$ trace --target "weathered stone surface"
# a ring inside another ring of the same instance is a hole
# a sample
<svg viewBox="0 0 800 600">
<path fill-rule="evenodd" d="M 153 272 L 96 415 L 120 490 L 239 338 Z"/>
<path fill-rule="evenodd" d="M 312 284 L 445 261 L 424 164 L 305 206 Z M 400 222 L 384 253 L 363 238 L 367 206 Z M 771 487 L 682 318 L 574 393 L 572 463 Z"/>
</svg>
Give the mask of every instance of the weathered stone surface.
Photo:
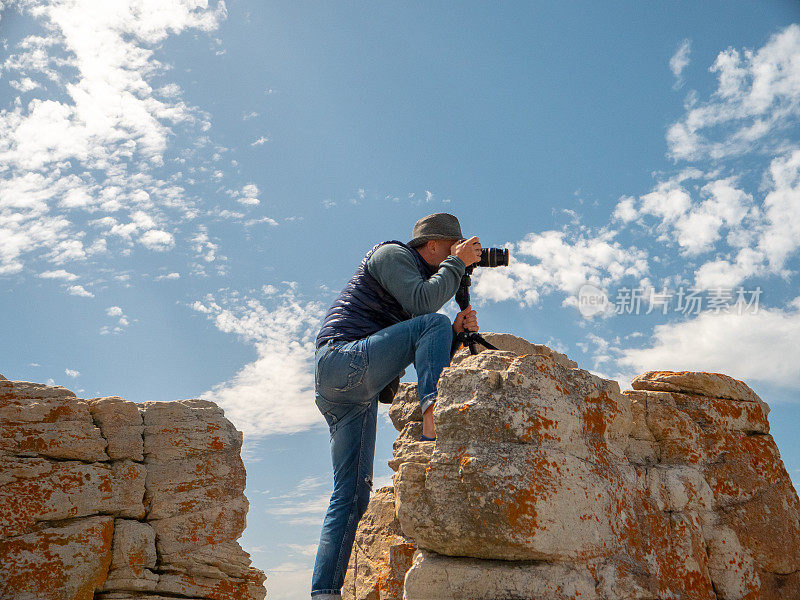
<svg viewBox="0 0 800 600">
<path fill-rule="evenodd" d="M 681 392 L 716 398 L 745 401 L 761 401 L 757 394 L 743 382 L 726 375 L 718 373 L 683 371 L 679 372 L 667 371 L 649 371 L 635 377 L 631 382 L 631 387 L 635 390 Z"/>
<path fill-rule="evenodd" d="M 566 368 L 577 368 L 578 364 L 566 356 L 544 345 L 532 343 L 525 339 L 508 333 L 481 332 L 481 336 L 488 342 L 499 350 L 507 351 L 517 355 L 525 355 L 525 354 L 546 356 L 556 363 Z M 456 352 L 451 362 L 451 366 L 455 366 L 465 358 L 471 356 L 469 348 L 463 347 Z M 477 343 L 475 347 L 478 353 L 487 350 L 484 346 Z"/>
<path fill-rule="evenodd" d="M 342 592 L 343 600 L 403 600 L 403 582 L 410 565 L 416 546 L 403 536 L 394 513 L 394 494 L 392 485 L 377 489 L 372 496 L 367 510 L 359 523 L 358 538 L 354 545 L 347 571 Z"/>
<path fill-rule="evenodd" d="M 406 598 L 424 598 L 428 600 L 461 600 L 469 598 L 489 599 L 494 598 L 546 598 L 550 600 L 597 599 L 594 576 L 585 568 L 581 569 L 556 563 L 507 561 L 444 556 L 428 550 L 420 549 L 415 553 L 412 566 L 405 579 Z"/>
<path fill-rule="evenodd" d="M 84 400 L 62 387 L 10 381 L 0 376 L 0 596 L 3 600 L 42 599 L 184 599 L 263 600 L 265 573 L 251 566 L 250 557 L 236 542 L 245 528 L 248 503 L 244 495 L 245 471 L 240 455 L 242 436 L 214 403 L 196 399 L 138 404 L 114 396 Z"/>
<path fill-rule="evenodd" d="M 89 516 L 93 514 L 108 513 L 124 517 L 141 518 L 146 514 L 142 501 L 145 483 L 145 466 L 131 461 L 116 461 L 109 463 L 89 463 L 78 461 L 50 461 L 46 473 L 41 459 L 29 458 L 33 463 L 27 473 L 34 477 L 21 476 L 0 489 L 0 529 L 6 538 L 34 531 L 38 522 Z M 34 475 L 39 470 L 39 476 Z"/>
<path fill-rule="evenodd" d="M 107 579 L 100 590 L 131 590 L 142 591 L 154 589 L 159 577 L 154 571 L 157 565 L 157 555 L 155 543 L 155 531 L 149 524 L 129 519 L 114 519 L 114 533 L 112 549 L 112 562 Z"/>
<path fill-rule="evenodd" d="M 108 443 L 107 454 L 112 459 L 129 459 L 139 461 L 143 461 L 143 432 L 144 428 L 141 413 L 137 404 L 116 396 L 87 399 L 93 420 Z"/>
<path fill-rule="evenodd" d="M 88 461 L 100 461 L 109 459 L 105 451 L 106 441 L 95 426 L 86 402 L 75 402 L 75 395 L 65 388 L 45 386 L 28 382 L 6 382 L 6 390 L 0 389 L 0 453 L 13 456 L 41 456 L 59 459 L 70 459 Z"/>
<path fill-rule="evenodd" d="M 197 399 L 190 399 L 172 402 L 145 402 L 140 405 L 143 411 L 145 462 L 181 459 L 193 456 L 203 456 L 220 451 L 240 451 L 243 439 L 242 434 L 224 416 L 224 412 L 213 402 Z"/>
<path fill-rule="evenodd" d="M 618 386 L 579 369 L 566 369 L 545 355 L 517 355 L 504 351 L 487 351 L 467 358 L 441 375 L 435 413 L 437 420 L 437 441 L 428 466 L 410 462 L 400 465 L 396 485 L 398 517 L 404 532 L 422 547 L 447 555 L 512 560 L 561 560 L 586 558 L 611 552 L 616 547 L 624 520 L 619 516 L 616 500 L 631 493 L 636 478 L 632 468 L 623 464 L 624 442 L 632 425 L 630 402 L 619 393 Z"/>
<path fill-rule="evenodd" d="M 19 598 L 43 600 L 92 600 L 95 590 L 101 586 L 105 580 L 110 565 L 114 518 L 109 516 L 93 516 L 82 519 L 78 519 L 62 526 L 48 527 L 32 533 L 3 539 L 0 543 L 0 598 L 11 600 Z"/>
<path fill-rule="evenodd" d="M 422 424 L 415 384 L 402 384 L 389 413 L 399 433 L 389 465 L 395 470 L 394 486 L 374 495 L 356 537 L 357 548 L 385 548 L 384 540 L 400 540 L 417 550 L 404 581 L 404 600 L 527 598 L 569 598 L 659 600 L 800 599 L 800 502 L 769 431 L 768 406 L 745 383 L 719 373 L 652 371 L 636 377 L 630 390 L 620 393 L 617 384 L 586 372 L 567 359 L 507 336 L 502 346 L 485 336 L 503 350 L 484 350 L 473 357 L 462 350 L 440 379 L 434 413 L 437 441 L 418 442 Z M 390 568 L 386 553 L 375 551 L 362 574 L 348 580 L 353 598 L 396 598 L 382 593 L 366 575 Z"/>
<path fill-rule="evenodd" d="M 218 451 L 206 455 L 163 461 L 153 460 L 147 463 L 147 498 L 150 519 L 161 519 L 215 507 L 223 502 L 237 500 L 242 496 L 246 477 L 245 468 L 238 450 Z"/>
</svg>

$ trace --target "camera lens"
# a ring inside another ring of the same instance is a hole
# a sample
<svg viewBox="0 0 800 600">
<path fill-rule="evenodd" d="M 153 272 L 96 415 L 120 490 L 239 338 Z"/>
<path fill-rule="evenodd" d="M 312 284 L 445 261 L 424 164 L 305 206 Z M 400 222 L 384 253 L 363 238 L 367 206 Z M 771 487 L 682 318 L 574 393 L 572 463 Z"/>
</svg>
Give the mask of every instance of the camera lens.
<svg viewBox="0 0 800 600">
<path fill-rule="evenodd" d="M 476 265 L 480 267 L 487 267 L 508 266 L 509 252 L 507 248 L 481 248 L 481 259 Z"/>
</svg>

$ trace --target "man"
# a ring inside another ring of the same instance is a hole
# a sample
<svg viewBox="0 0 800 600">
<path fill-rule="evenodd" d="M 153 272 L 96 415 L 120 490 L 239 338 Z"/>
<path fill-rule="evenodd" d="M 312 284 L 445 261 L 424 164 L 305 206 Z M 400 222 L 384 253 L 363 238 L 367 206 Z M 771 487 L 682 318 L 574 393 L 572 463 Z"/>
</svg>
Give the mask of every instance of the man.
<svg viewBox="0 0 800 600">
<path fill-rule="evenodd" d="M 418 374 L 418 390 L 423 418 L 422 441 L 435 441 L 433 417 L 437 380 L 460 344 L 454 339 L 457 332 L 478 330 L 475 311 L 468 307 L 459 313 L 452 324 L 447 316 L 436 312 L 456 294 L 466 267 L 481 260 L 481 247 L 477 236 L 464 240 L 457 217 L 447 213 L 437 213 L 417 220 L 409 243 L 393 240 L 376 244 L 363 258 L 357 270 L 328 311 L 318 335 L 315 362 L 316 405 L 330 426 L 334 487 L 322 529 L 312 579 L 311 596 L 316 600 L 339 600 L 359 520 L 367 508 L 372 482 L 378 401 L 382 391 L 394 384 L 412 362 Z"/>
</svg>

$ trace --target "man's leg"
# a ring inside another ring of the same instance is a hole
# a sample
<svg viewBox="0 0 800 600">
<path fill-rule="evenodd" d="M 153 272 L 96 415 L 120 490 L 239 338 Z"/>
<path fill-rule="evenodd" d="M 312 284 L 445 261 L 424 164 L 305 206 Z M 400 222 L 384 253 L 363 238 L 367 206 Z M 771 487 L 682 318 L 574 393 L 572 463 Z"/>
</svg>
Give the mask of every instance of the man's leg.
<svg viewBox="0 0 800 600">
<path fill-rule="evenodd" d="M 362 339 L 345 343 L 339 342 L 329 354 L 319 359 L 317 383 L 321 394 L 330 402 L 366 402 L 374 397 L 403 370 L 413 363 L 418 374 L 418 393 L 423 414 L 436 401 L 437 383 L 443 369 L 449 365 L 453 331 L 450 319 L 442 313 L 429 313 L 392 325 Z"/>
<path fill-rule="evenodd" d="M 369 365 L 364 377 L 364 384 L 367 393 L 378 393 L 412 362 L 416 367 L 418 378 L 418 390 L 423 418 L 423 433 L 430 436 L 434 435 L 432 413 L 437 394 L 437 383 L 443 369 L 450 365 L 450 351 L 453 333 L 451 320 L 445 315 L 440 313 L 429 313 L 391 326 L 379 331 L 356 343 L 364 342 Z"/>
<path fill-rule="evenodd" d="M 331 426 L 331 453 L 334 475 L 334 487 L 321 532 L 312 578 L 311 596 L 317 600 L 339 599 L 354 540 L 357 526 L 368 505 L 372 484 L 377 415 L 377 397 L 365 404 L 355 404 L 350 407 L 333 404 L 317 395 L 317 406 L 327 411 L 323 413 Z"/>
<path fill-rule="evenodd" d="M 413 361 L 417 370 L 422 410 L 432 417 L 432 406 L 436 398 L 436 383 L 443 368 L 449 365 L 452 339 L 452 324 L 446 315 L 432 313 L 395 324 L 361 340 L 336 344 L 334 348 L 317 352 L 315 375 L 317 405 L 328 423 L 331 433 L 331 449 L 334 472 L 334 489 L 323 525 L 313 573 L 311 593 L 316 600 L 338 597 L 352 549 L 357 524 L 367 507 L 372 484 L 377 414 L 377 400 L 379 392 Z"/>
</svg>

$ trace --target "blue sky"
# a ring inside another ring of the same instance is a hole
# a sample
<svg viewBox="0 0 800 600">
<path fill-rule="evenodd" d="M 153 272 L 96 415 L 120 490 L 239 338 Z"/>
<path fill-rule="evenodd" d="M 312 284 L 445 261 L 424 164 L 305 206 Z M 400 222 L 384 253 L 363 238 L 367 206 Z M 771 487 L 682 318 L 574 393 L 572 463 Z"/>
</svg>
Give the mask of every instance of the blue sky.
<svg viewBox="0 0 800 600">
<path fill-rule="evenodd" d="M 267 575 L 271 598 L 306 598 L 318 535 L 332 485 L 327 428 L 313 401 L 313 342 L 323 314 L 370 247 L 386 239 L 409 240 L 414 221 L 435 211 L 457 214 L 466 235 L 478 235 L 483 245 L 511 248 L 510 267 L 475 272 L 472 296 L 481 330 L 509 332 L 567 353 L 583 367 L 628 387 L 630 377 L 649 369 L 708 370 L 743 379 L 771 405 L 771 429 L 792 479 L 800 482 L 800 378 L 795 341 L 800 333 L 800 293 L 797 276 L 800 235 L 800 10 L 795 2 L 346 3 L 53 1 L 0 2 L 0 323 L 5 341 L 0 372 L 9 379 L 56 383 L 87 397 L 117 394 L 136 402 L 201 397 L 217 401 L 244 435 L 250 511 L 242 543 Z M 375 460 L 376 484 L 389 483 L 388 461 L 395 433 L 382 406 Z M 682 285 L 702 299 L 698 311 L 648 306 L 649 290 L 677 292 Z M 757 310 L 726 311 L 710 303 L 725 290 L 760 291 Z M 604 312 L 589 315 L 578 306 L 582 284 L 605 292 Z M 642 311 L 616 311 L 625 288 L 642 291 Z M 455 316 L 453 301 L 442 312 Z"/>
</svg>

